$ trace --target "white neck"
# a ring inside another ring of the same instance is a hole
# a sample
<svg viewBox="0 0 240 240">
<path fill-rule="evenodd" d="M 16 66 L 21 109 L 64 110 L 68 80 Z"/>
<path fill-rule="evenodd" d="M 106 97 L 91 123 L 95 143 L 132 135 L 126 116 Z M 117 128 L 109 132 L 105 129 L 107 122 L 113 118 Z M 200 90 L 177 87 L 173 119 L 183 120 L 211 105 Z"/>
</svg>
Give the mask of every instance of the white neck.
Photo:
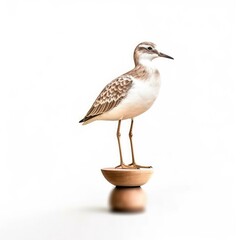
<svg viewBox="0 0 240 240">
<path fill-rule="evenodd" d="M 155 70 L 156 69 L 157 69 L 156 65 L 154 61 L 146 58 L 141 58 L 143 59 L 139 59 L 139 64 L 140 64 L 149 69 Z"/>
</svg>

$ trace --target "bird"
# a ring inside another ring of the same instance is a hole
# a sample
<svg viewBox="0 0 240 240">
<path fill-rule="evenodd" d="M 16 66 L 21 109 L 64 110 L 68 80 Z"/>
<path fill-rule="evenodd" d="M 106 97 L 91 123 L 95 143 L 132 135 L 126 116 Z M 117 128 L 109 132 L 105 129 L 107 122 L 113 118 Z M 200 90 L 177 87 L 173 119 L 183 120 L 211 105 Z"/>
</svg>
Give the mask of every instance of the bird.
<svg viewBox="0 0 240 240">
<path fill-rule="evenodd" d="M 107 120 L 118 121 L 117 130 L 117 138 L 120 161 L 120 165 L 116 166 L 116 168 L 127 169 L 151 168 L 151 166 L 143 166 L 137 164 L 135 158 L 132 138 L 133 136 L 133 128 L 134 118 L 148 110 L 152 105 L 158 96 L 160 85 L 160 74 L 154 60 L 161 57 L 171 59 L 175 59 L 157 50 L 157 45 L 151 42 L 141 42 L 135 47 L 133 56 L 135 65 L 133 69 L 121 75 L 113 80 L 105 86 L 98 96 L 85 116 L 78 122 L 85 125 L 97 120 Z M 129 135 L 131 151 L 132 163 L 128 165 L 124 163 L 123 158 L 120 139 L 121 135 L 120 129 L 121 127 L 121 120 L 131 119 Z"/>
</svg>

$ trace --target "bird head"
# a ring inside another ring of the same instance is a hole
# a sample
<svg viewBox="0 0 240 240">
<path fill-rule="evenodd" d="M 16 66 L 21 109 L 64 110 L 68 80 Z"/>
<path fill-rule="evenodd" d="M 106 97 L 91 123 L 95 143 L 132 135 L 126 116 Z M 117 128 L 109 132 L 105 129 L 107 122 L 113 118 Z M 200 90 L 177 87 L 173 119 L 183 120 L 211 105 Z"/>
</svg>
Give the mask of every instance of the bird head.
<svg viewBox="0 0 240 240">
<path fill-rule="evenodd" d="M 151 61 L 156 58 L 161 57 L 172 59 L 175 59 L 157 50 L 157 48 L 155 44 L 150 42 L 141 42 L 143 43 L 138 44 L 134 51 L 134 57 L 135 65 L 141 64 L 142 62 Z"/>
</svg>

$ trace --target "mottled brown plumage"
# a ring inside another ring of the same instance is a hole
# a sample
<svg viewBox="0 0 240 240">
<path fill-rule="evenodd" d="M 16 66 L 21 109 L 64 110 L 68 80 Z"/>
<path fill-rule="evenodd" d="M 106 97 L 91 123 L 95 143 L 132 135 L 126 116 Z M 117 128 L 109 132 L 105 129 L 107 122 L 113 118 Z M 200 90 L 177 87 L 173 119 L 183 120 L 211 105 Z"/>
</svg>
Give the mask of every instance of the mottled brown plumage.
<svg viewBox="0 0 240 240">
<path fill-rule="evenodd" d="M 86 115 L 80 122 L 83 122 L 88 120 L 99 115 L 112 109 L 118 105 L 127 95 L 128 90 L 130 89 L 132 85 L 132 81 L 130 77 L 126 75 L 122 75 L 122 76 L 114 80 L 107 85 L 106 86 L 99 95 Z"/>
<path fill-rule="evenodd" d="M 144 80 L 148 79 L 149 75 L 149 73 L 143 65 L 140 64 L 138 65 L 133 69 L 125 74 L 128 75 L 129 75 L 133 77 L 133 78 L 137 78 L 143 80 Z"/>
</svg>

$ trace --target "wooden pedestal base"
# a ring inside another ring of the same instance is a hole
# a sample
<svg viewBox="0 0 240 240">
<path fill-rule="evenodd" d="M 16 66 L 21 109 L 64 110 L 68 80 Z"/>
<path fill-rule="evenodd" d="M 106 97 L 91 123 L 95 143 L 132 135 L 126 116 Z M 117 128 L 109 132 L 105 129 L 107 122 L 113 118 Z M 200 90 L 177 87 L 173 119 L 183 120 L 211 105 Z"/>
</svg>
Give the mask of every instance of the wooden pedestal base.
<svg viewBox="0 0 240 240">
<path fill-rule="evenodd" d="M 146 195 L 144 191 L 143 191 L 141 187 L 116 187 L 112 190 L 109 201 L 110 205 L 112 211 L 127 212 L 137 212 L 142 211 L 145 209 L 146 201 Z"/>
<path fill-rule="evenodd" d="M 109 201 L 111 209 L 114 211 L 129 212 L 144 211 L 146 204 L 146 195 L 140 186 L 144 185 L 150 178 L 153 172 L 153 169 L 121 169 L 109 168 L 100 169 L 107 181 L 116 186 L 111 192 Z"/>
</svg>

